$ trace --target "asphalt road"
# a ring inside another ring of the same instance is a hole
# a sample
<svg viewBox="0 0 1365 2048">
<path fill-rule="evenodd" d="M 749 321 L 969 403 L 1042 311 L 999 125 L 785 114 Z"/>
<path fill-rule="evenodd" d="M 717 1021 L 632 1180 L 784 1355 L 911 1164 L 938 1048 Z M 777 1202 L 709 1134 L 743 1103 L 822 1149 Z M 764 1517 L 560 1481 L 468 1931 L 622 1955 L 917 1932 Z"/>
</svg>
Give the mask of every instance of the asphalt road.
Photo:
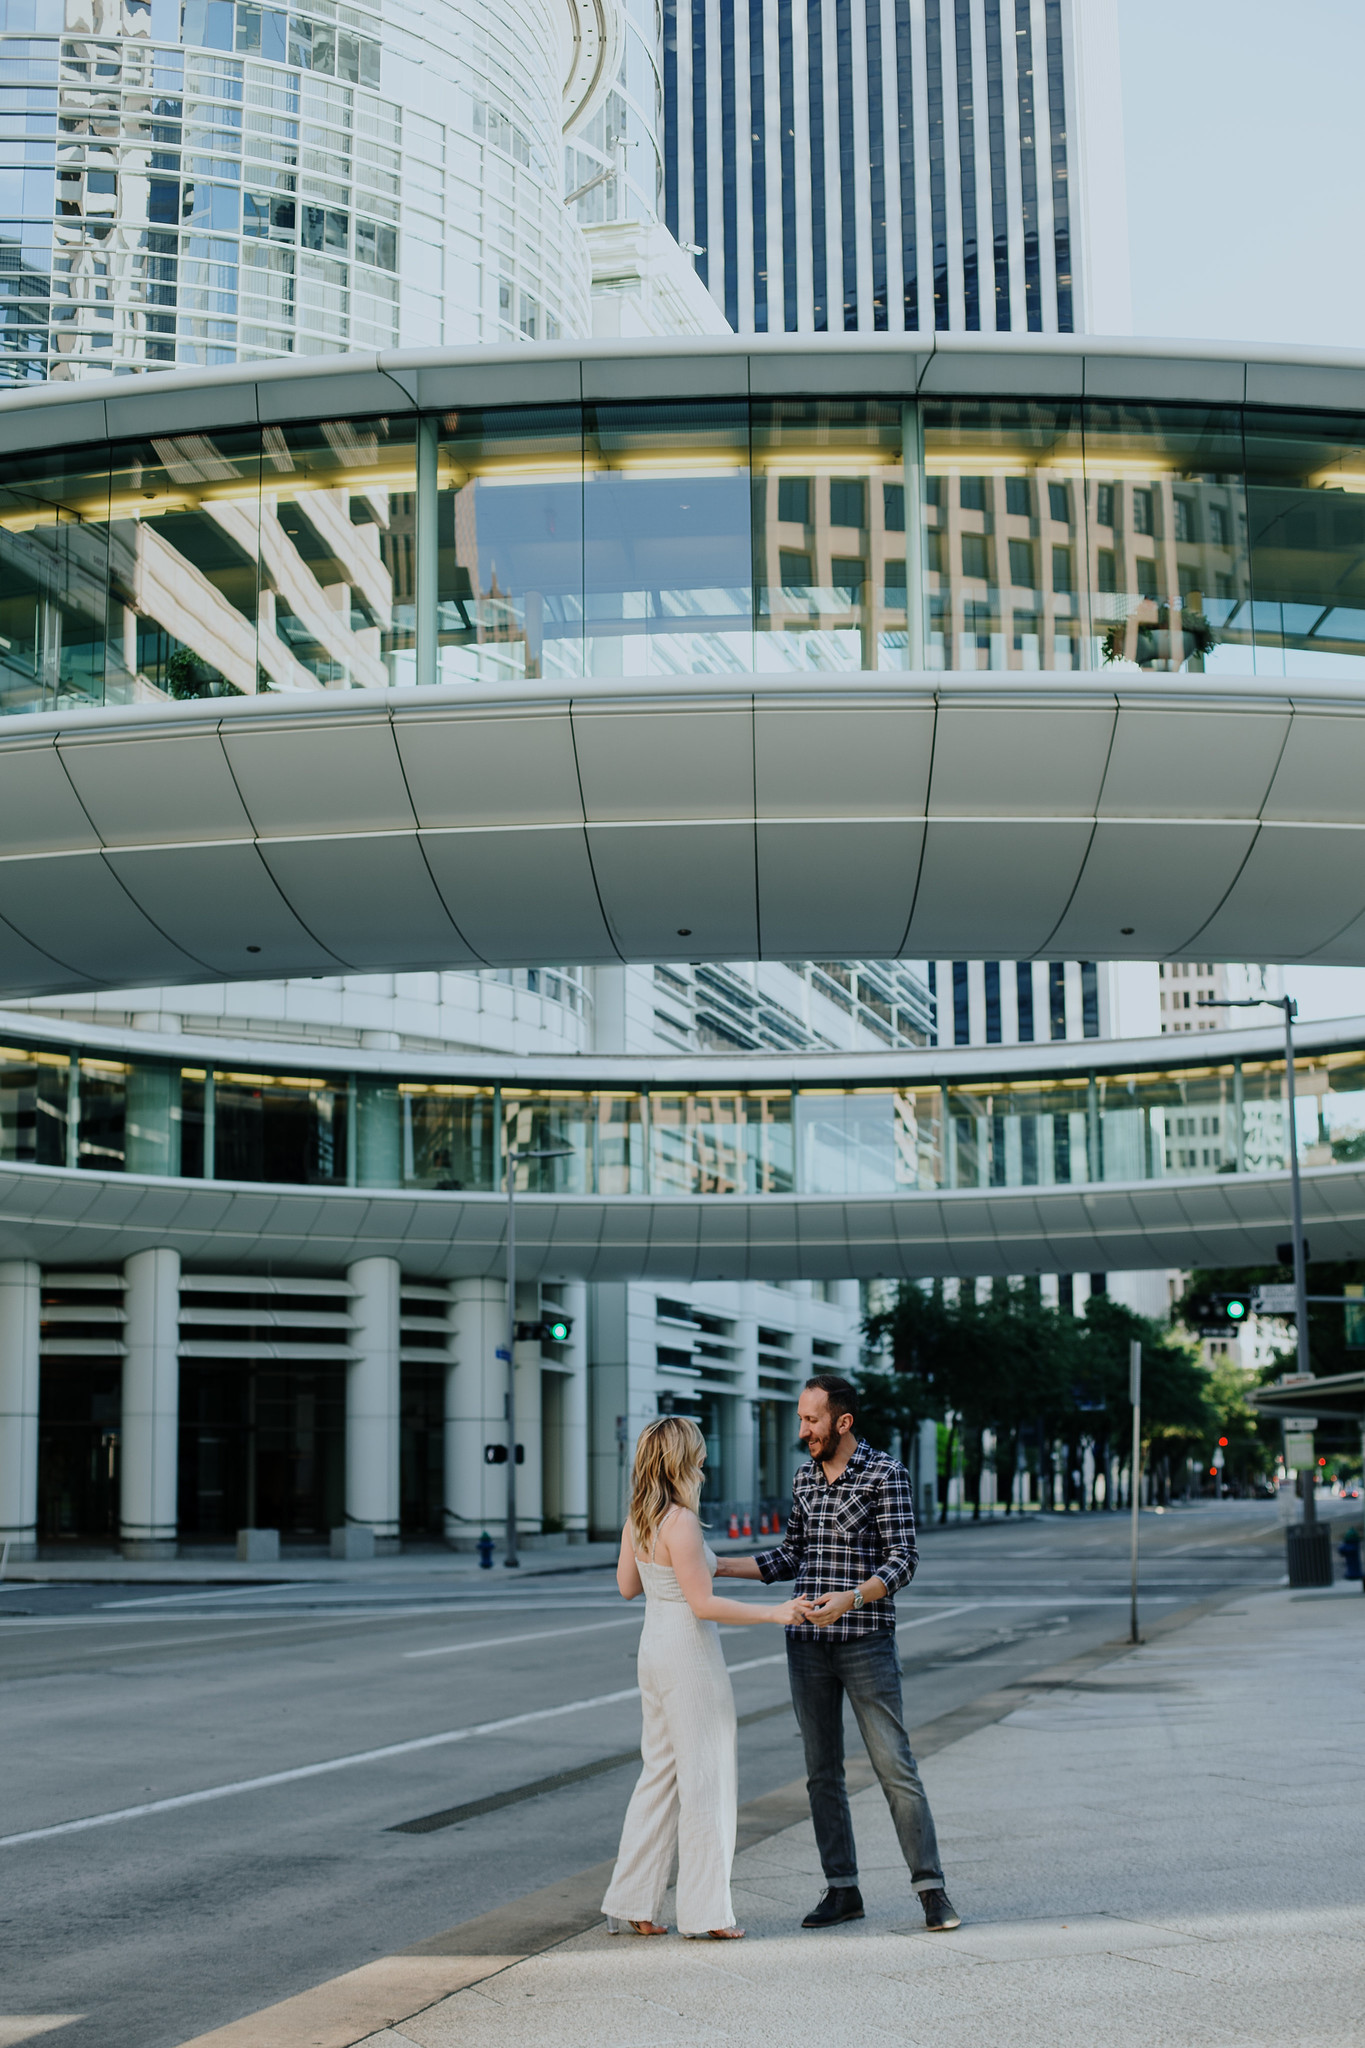
<svg viewBox="0 0 1365 2048">
<path fill-rule="evenodd" d="M 0 2014 L 83 2014 L 59 2033 L 64 2048 L 165 2048 L 506 1902 L 612 1854 L 631 1787 L 640 1723 L 633 1668 L 642 1605 L 624 1606 L 607 1571 L 454 1584 L 404 1574 L 400 1559 L 384 1584 L 189 1589 L 0 1585 L 0 1710 L 5 1764 L 0 1816 Z M 1096 1514 L 926 1532 L 918 1579 L 897 1604 L 911 1726 L 1128 1630 L 1127 1517 Z M 1282 1582 L 1275 1504 L 1229 1502 L 1142 1516 L 1143 1610 L 1152 1618 L 1224 1593 Z M 723 1632 L 741 1720 L 741 1801 L 802 1773 L 780 1632 L 765 1626 Z"/>
</svg>

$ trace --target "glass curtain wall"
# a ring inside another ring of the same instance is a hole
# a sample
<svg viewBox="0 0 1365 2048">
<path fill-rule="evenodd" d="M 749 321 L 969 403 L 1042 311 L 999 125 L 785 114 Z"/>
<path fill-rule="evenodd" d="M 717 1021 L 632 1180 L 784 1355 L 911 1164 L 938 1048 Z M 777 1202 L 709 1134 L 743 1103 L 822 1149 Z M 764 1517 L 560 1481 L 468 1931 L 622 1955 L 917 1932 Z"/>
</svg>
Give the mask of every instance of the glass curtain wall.
<svg viewBox="0 0 1365 2048">
<path fill-rule="evenodd" d="M 561 1196 L 895 1196 L 936 1191 L 1147 1181 L 1211 1173 L 1283 1171 L 1287 1161 L 1283 1062 L 1260 1058 L 1137 1071 L 1072 1071 L 1007 1080 L 980 1078 L 860 1087 L 530 1088 L 432 1080 L 216 1070 L 11 1045 L 0 1047 L 0 1163 L 201 1179 L 495 1194 L 505 1189 L 510 1154 L 553 1151 L 557 1156 L 516 1162 L 518 1192 Z M 1299 1054 L 1294 1125 L 1304 1166 L 1351 1165 L 1365 1160 L 1365 1048 L 1349 1047 Z"/>
<path fill-rule="evenodd" d="M 1352 416 L 1227 407 L 1066 401 L 799 397 L 479 409 L 150 436 L 135 442 L 0 456 L 0 710 L 286 691 L 595 677 L 964 669 L 1354 676 L 1365 657 L 1365 422 Z"/>
</svg>

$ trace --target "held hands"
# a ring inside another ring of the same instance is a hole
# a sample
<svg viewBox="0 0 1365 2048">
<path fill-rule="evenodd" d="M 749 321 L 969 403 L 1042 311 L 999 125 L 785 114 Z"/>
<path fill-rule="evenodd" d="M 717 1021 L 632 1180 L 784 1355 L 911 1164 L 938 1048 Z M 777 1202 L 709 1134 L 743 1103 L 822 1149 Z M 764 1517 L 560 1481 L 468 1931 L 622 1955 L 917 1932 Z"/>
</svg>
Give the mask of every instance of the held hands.
<svg viewBox="0 0 1365 2048">
<path fill-rule="evenodd" d="M 818 1598 L 794 1603 L 803 1606 L 806 1611 L 803 1618 L 818 1627 L 827 1626 L 854 1609 L 855 1588 L 829 1593 Z"/>
<path fill-rule="evenodd" d="M 813 1618 L 812 1603 L 803 1598 L 793 1598 L 770 1607 L 766 1612 L 765 1619 L 779 1626 L 792 1626 Z"/>
</svg>

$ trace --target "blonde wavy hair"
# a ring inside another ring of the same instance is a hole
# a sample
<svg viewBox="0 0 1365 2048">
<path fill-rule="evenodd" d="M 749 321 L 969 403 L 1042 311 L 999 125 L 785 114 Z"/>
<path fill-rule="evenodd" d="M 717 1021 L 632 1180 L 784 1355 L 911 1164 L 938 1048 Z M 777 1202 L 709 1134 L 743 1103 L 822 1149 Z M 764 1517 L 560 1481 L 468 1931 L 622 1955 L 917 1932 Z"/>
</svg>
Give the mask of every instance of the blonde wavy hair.
<svg viewBox="0 0 1365 2048">
<path fill-rule="evenodd" d="M 678 1416 L 666 1416 L 647 1423 L 640 1433 L 635 1455 L 630 1506 L 630 1524 L 637 1553 L 651 1555 L 659 1528 L 670 1509 L 676 1505 L 696 1512 L 700 1498 L 706 1440 L 694 1420 Z"/>
</svg>

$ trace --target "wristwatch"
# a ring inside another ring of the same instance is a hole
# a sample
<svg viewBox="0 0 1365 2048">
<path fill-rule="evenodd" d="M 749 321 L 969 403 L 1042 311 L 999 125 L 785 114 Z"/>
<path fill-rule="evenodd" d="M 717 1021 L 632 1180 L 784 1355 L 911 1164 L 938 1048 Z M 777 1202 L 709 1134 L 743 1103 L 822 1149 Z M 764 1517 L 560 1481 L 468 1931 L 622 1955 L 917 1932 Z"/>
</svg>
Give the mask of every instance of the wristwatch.
<svg viewBox="0 0 1365 2048">
<path fill-rule="evenodd" d="M 862 1610 L 865 1604 L 864 1597 L 861 1587 L 859 1587 L 854 1591 L 853 1606 L 855 1612 Z"/>
</svg>

